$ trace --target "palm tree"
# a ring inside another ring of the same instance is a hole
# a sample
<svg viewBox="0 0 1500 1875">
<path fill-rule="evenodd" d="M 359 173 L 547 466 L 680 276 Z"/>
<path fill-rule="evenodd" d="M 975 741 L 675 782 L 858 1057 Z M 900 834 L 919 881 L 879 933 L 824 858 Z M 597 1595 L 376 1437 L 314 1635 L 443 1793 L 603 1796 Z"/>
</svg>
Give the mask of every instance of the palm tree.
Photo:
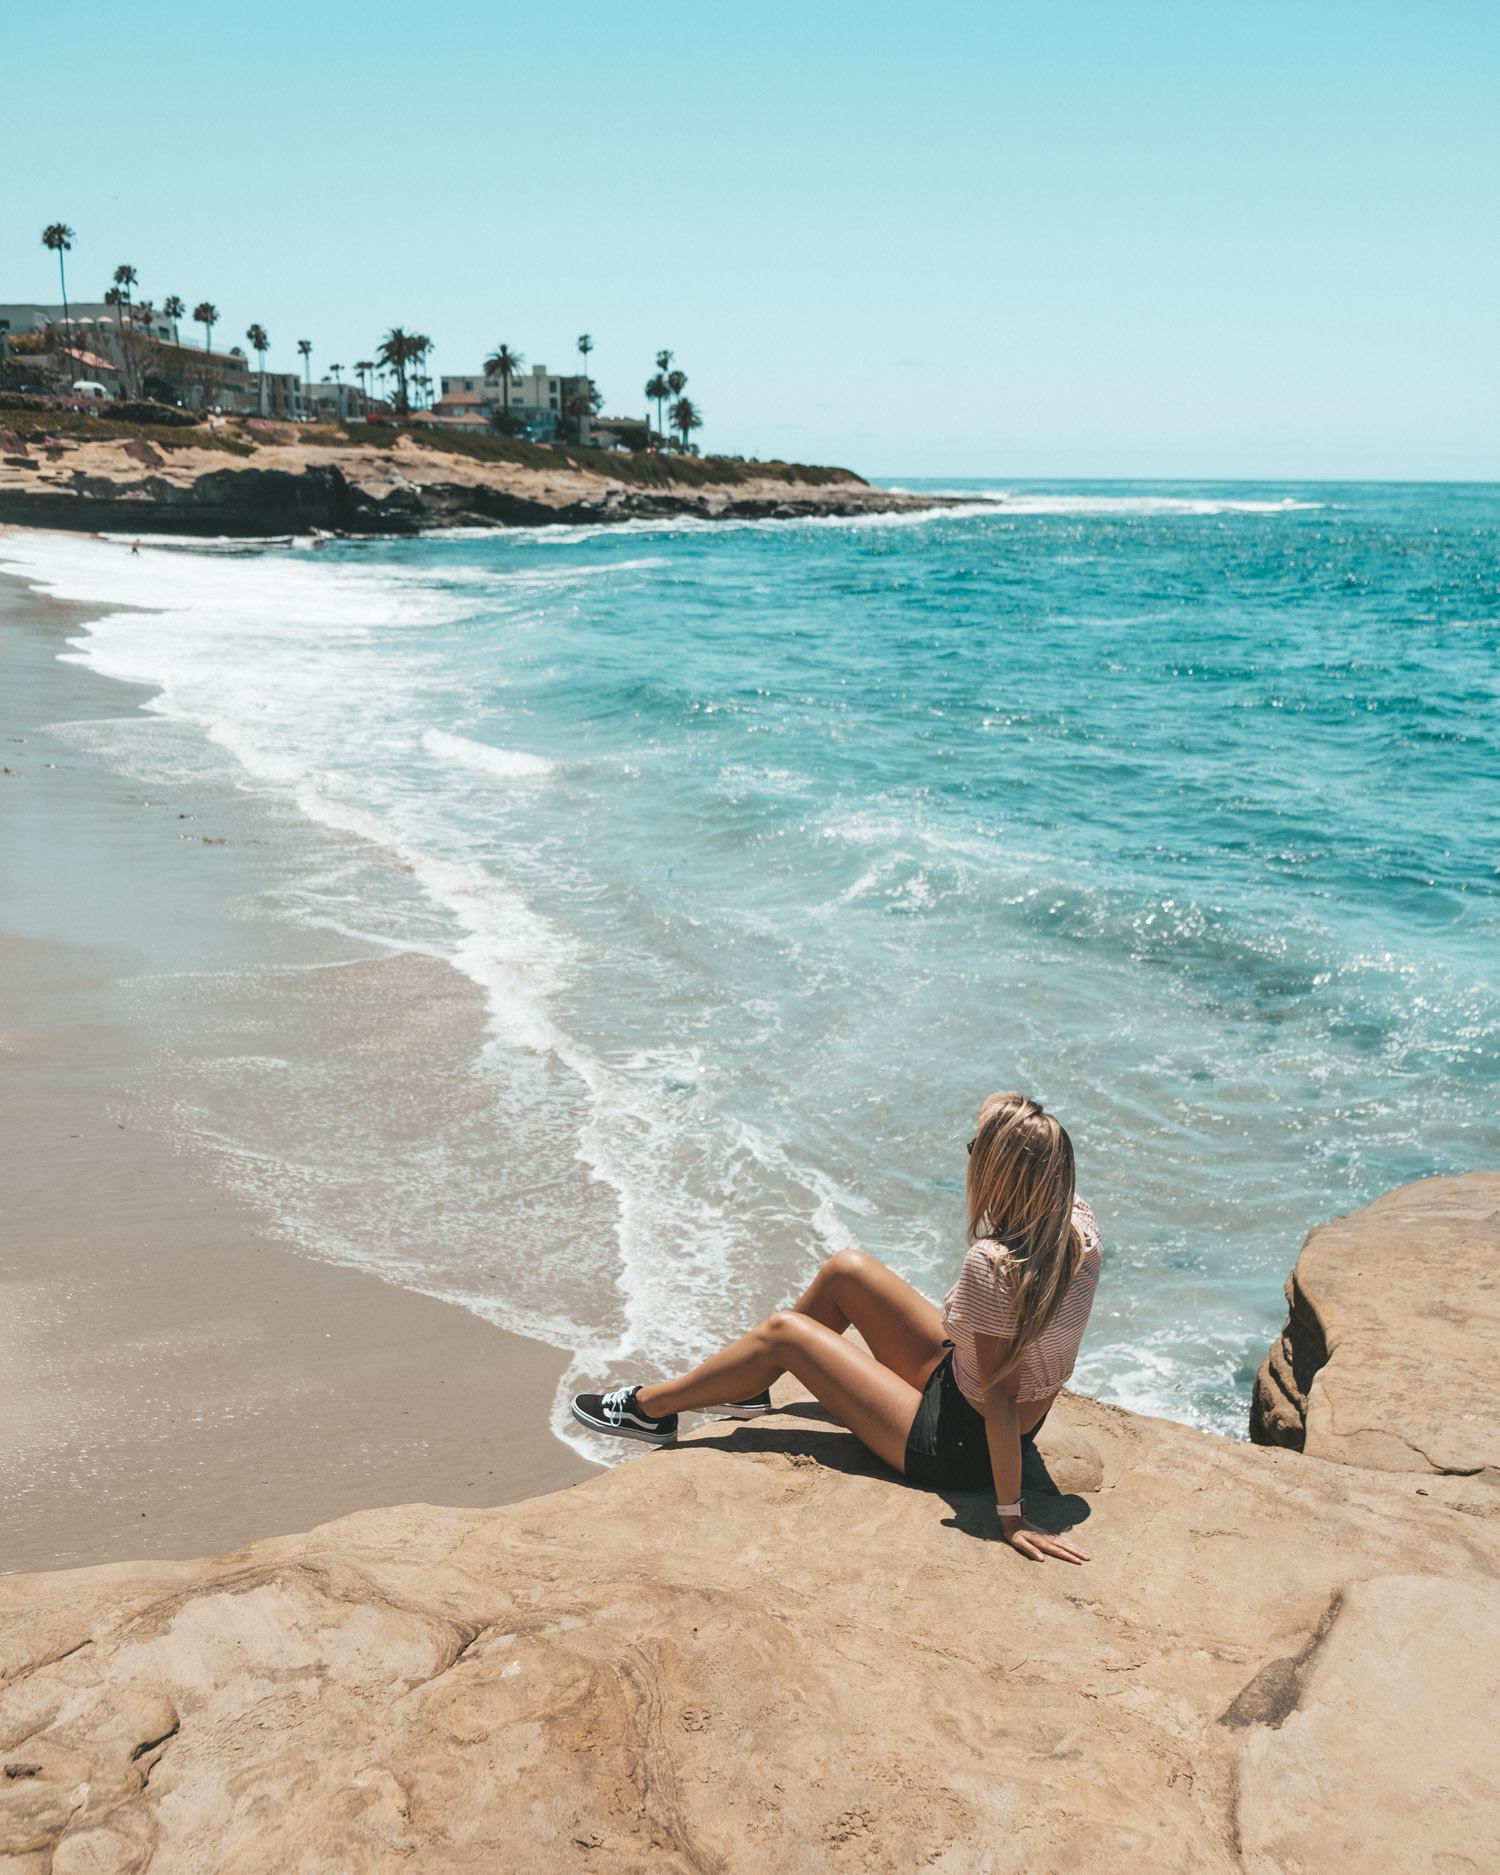
<svg viewBox="0 0 1500 1875">
<path fill-rule="evenodd" d="M 57 253 L 64 315 L 64 325 L 69 348 L 73 345 L 70 315 L 66 286 L 64 256 L 70 250 L 75 237 L 73 229 L 63 223 L 59 222 L 46 226 L 41 237 L 43 246 Z"/>
<path fill-rule="evenodd" d="M 671 366 L 674 355 L 672 351 L 664 349 L 657 353 L 655 361 L 657 371 L 662 374 L 666 373 Z"/>
<path fill-rule="evenodd" d="M 654 376 L 648 380 L 644 388 L 647 398 L 656 402 L 658 411 L 657 434 L 664 434 L 663 406 L 670 393 L 670 389 L 666 376 L 660 371 Z"/>
<path fill-rule="evenodd" d="M 174 294 L 168 297 L 164 302 L 162 310 L 165 317 L 171 322 L 173 333 L 173 343 L 175 347 L 180 344 L 178 327 L 180 319 L 185 315 L 185 304 L 181 297 Z"/>
<path fill-rule="evenodd" d="M 409 336 L 409 356 L 418 373 L 416 380 L 420 395 L 430 402 L 431 380 L 426 372 L 425 363 L 433 348 L 433 342 L 427 335 L 418 333 Z"/>
<path fill-rule="evenodd" d="M 685 453 L 689 446 L 689 435 L 692 430 L 702 427 L 702 418 L 698 410 L 690 400 L 683 396 L 674 403 L 671 413 L 673 427 L 678 431 L 681 441 L 681 447 Z"/>
<path fill-rule="evenodd" d="M 309 417 L 311 413 L 311 394 L 310 363 L 312 351 L 312 342 L 307 339 L 298 339 L 296 348 L 304 361 L 304 374 Z"/>
<path fill-rule="evenodd" d="M 688 382 L 687 375 L 679 369 L 674 369 L 667 374 L 666 379 L 669 393 L 674 400 L 680 399 Z"/>
<path fill-rule="evenodd" d="M 371 380 L 376 367 L 373 361 L 367 360 L 357 362 L 353 368 L 360 379 L 362 392 L 365 398 L 367 408 L 371 398 Z"/>
<path fill-rule="evenodd" d="M 125 377 L 127 391 L 130 391 L 130 357 L 126 346 L 125 323 L 128 315 L 133 325 L 134 318 L 131 289 L 138 279 L 137 269 L 129 264 L 121 264 L 114 269 L 113 282 L 116 296 L 112 302 L 107 292 L 105 302 L 114 304 L 116 309 L 121 351 L 122 373 Z"/>
<path fill-rule="evenodd" d="M 210 348 L 211 331 L 219 316 L 217 308 L 211 303 L 204 300 L 195 307 L 192 315 L 194 322 L 202 324 L 204 331 L 204 348 L 206 353 Z"/>
<path fill-rule="evenodd" d="M 509 416 L 510 385 L 512 378 L 520 372 L 525 363 L 524 355 L 513 351 L 507 344 L 501 343 L 483 365 L 486 377 L 497 376 L 501 379 L 502 389 L 501 409 L 504 416 Z"/>
<path fill-rule="evenodd" d="M 127 370 L 128 359 L 124 335 L 124 324 L 125 294 L 119 286 L 112 286 L 104 292 L 104 303 L 114 309 L 117 322 L 117 342 L 119 353 L 122 383 L 128 394 L 129 388 Z"/>
<path fill-rule="evenodd" d="M 583 375 L 591 376 L 589 361 L 590 355 L 595 348 L 595 344 L 590 334 L 584 333 L 577 338 L 577 348 L 583 360 Z"/>
<path fill-rule="evenodd" d="M 410 334 L 398 326 L 390 330 L 378 349 L 377 355 L 382 366 L 394 374 L 397 382 L 397 408 L 399 413 L 407 415 L 410 407 L 407 370 L 408 365 L 421 360 L 431 348 L 431 340 L 420 334 Z"/>
<path fill-rule="evenodd" d="M 265 328 L 260 323 L 252 323 L 247 329 L 245 337 L 258 356 L 258 365 L 260 377 L 259 388 L 260 416 L 267 416 L 266 380 L 265 373 L 265 355 L 269 348 L 269 338 Z"/>
</svg>

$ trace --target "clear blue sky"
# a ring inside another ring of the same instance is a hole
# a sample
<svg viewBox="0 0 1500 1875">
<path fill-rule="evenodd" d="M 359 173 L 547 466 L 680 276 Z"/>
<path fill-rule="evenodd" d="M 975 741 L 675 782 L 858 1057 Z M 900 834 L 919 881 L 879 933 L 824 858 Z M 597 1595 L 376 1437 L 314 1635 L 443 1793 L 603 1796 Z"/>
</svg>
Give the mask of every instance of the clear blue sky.
<svg viewBox="0 0 1500 1875">
<path fill-rule="evenodd" d="M 38 235 L 58 217 L 76 228 L 70 291 L 97 299 L 118 261 L 136 264 L 146 296 L 216 300 L 226 345 L 254 318 L 268 325 L 277 368 L 296 369 L 295 339 L 313 339 L 316 367 L 366 356 L 393 322 L 432 334 L 438 371 L 464 371 L 501 339 L 557 369 L 587 329 L 609 409 L 637 409 L 656 348 L 672 347 L 706 416 L 705 446 L 848 463 L 873 474 L 1500 477 L 1500 7 L 1491 0 L 1262 0 L 1256 5 L 839 0 L 523 5 L 263 0 L 255 6 L 14 3 L 6 7 L 0 299 L 55 298 L 55 268 Z"/>
</svg>

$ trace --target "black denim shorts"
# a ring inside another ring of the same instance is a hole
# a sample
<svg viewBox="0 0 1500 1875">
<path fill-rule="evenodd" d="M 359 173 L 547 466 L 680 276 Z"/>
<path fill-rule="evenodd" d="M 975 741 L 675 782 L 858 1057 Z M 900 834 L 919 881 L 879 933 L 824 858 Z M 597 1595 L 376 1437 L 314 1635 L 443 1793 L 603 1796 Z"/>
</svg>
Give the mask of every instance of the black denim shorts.
<svg viewBox="0 0 1500 1875">
<path fill-rule="evenodd" d="M 964 1396 L 953 1373 L 952 1345 L 927 1381 L 907 1442 L 903 1470 L 907 1480 L 924 1488 L 993 1491 L 994 1485 L 984 1418 Z M 1023 1463 L 1038 1428 L 1021 1435 Z"/>
</svg>

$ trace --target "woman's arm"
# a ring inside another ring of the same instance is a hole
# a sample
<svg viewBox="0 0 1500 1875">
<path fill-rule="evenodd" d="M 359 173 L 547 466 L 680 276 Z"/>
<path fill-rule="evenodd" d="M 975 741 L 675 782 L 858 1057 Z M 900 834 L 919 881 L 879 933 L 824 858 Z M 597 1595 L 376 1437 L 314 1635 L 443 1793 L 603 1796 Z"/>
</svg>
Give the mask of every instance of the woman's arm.
<svg viewBox="0 0 1500 1875">
<path fill-rule="evenodd" d="M 1014 1390 L 1017 1382 L 1014 1376 L 1001 1385 L 986 1389 L 984 1416 L 997 1505 L 1016 1503 L 1020 1499 L 1022 1470 L 1018 1405 Z M 1007 1515 L 999 1518 L 1003 1537 L 1018 1553 L 1038 1562 L 1049 1556 L 1077 1563 L 1089 1560 L 1088 1554 L 1070 1539 L 1052 1535 L 1029 1522 L 1024 1516 Z M 1009 1339 L 975 1334 L 975 1351 L 980 1373 L 994 1373 L 1009 1352 Z"/>
</svg>

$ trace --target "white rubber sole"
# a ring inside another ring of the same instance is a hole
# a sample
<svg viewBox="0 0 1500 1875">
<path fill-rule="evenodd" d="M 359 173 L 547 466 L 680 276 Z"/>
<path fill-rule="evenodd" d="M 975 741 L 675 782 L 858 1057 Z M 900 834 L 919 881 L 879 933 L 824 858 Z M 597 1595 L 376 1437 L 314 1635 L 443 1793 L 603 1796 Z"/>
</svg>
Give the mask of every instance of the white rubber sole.
<svg viewBox="0 0 1500 1875">
<path fill-rule="evenodd" d="M 590 1430 L 605 1436 L 626 1438 L 658 1447 L 676 1444 L 678 1436 L 676 1432 L 665 1435 L 627 1426 L 597 1420 L 580 1411 L 575 1405 L 570 1405 L 571 1414 L 576 1421 Z"/>
<path fill-rule="evenodd" d="M 774 1404 L 766 1406 L 728 1406 L 710 1409 L 715 1417 L 736 1420 L 746 1420 L 776 1412 L 776 1408 Z"/>
</svg>

